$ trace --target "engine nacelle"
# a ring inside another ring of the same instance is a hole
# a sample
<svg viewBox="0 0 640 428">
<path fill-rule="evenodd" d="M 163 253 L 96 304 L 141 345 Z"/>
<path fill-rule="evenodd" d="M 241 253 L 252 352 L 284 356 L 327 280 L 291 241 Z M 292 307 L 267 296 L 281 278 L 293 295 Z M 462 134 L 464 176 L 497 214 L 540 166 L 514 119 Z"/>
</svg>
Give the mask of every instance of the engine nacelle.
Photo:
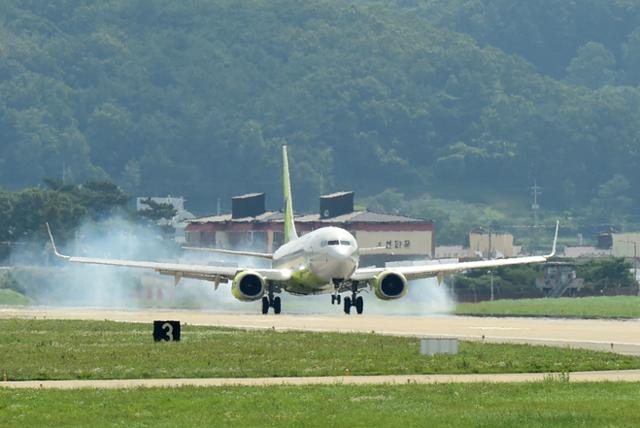
<svg viewBox="0 0 640 428">
<path fill-rule="evenodd" d="M 408 292 L 408 286 L 406 277 L 400 273 L 391 271 L 384 271 L 376 276 L 372 284 L 376 297 L 383 300 L 391 300 L 403 297 Z"/>
<path fill-rule="evenodd" d="M 261 275 L 256 272 L 250 271 L 242 271 L 234 277 L 231 288 L 232 294 L 235 298 L 241 301 L 254 301 L 262 298 L 266 289 L 266 281 Z"/>
</svg>

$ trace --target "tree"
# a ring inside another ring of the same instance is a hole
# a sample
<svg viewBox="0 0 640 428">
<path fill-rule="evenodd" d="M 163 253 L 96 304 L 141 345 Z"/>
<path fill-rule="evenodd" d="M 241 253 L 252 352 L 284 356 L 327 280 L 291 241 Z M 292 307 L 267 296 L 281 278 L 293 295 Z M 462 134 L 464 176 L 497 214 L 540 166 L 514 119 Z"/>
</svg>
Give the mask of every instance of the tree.
<svg viewBox="0 0 640 428">
<path fill-rule="evenodd" d="M 576 56 L 571 61 L 566 71 L 567 77 L 567 81 L 573 84 L 585 86 L 594 89 L 609 84 L 614 83 L 616 75 L 614 68 L 616 64 L 614 56 L 611 53 L 603 44 L 595 42 L 589 42 L 579 48 Z"/>
<path fill-rule="evenodd" d="M 624 287 L 634 287 L 638 285 L 633 275 L 631 268 L 631 264 L 627 262 L 623 258 L 609 257 L 611 258 L 592 260 L 583 265 L 578 265 L 577 276 L 583 278 L 588 286 L 598 293 L 608 289 L 612 289 Z"/>
</svg>

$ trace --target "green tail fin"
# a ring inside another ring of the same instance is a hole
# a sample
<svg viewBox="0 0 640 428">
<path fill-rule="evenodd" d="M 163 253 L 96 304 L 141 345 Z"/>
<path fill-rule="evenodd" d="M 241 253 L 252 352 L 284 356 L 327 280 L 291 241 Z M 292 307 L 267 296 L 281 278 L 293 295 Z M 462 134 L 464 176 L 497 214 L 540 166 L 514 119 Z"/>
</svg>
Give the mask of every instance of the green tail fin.
<svg viewBox="0 0 640 428">
<path fill-rule="evenodd" d="M 283 174 L 284 196 L 284 237 L 285 243 L 298 238 L 298 236 L 295 228 L 293 212 L 293 206 L 291 192 L 291 188 L 288 163 L 287 147 L 283 145 Z"/>
</svg>

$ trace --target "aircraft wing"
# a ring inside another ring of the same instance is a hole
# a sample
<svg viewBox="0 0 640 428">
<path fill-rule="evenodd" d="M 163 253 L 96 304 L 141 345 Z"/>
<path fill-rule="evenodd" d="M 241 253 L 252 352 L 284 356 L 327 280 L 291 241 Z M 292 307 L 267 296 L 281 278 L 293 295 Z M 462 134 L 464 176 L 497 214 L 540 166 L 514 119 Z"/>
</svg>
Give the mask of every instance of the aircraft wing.
<svg viewBox="0 0 640 428">
<path fill-rule="evenodd" d="M 524 264 L 543 263 L 555 255 L 559 225 L 559 221 L 556 225 L 556 227 L 552 250 L 550 254 L 542 256 L 515 257 L 511 258 L 465 262 L 437 264 L 414 265 L 383 268 L 365 268 L 357 269 L 352 276 L 351 279 L 355 281 L 364 281 L 373 279 L 379 274 L 385 271 L 390 271 L 400 273 L 410 280 L 415 279 L 431 277 L 459 272 L 472 269 L 486 269 Z"/>
<path fill-rule="evenodd" d="M 221 266 L 200 265 L 173 263 L 152 262 L 117 259 L 81 257 L 64 255 L 58 252 L 48 223 L 47 228 L 54 252 L 57 257 L 68 262 L 87 264 L 126 267 L 153 270 L 161 274 L 174 276 L 177 281 L 182 278 L 189 278 L 214 281 L 218 283 L 222 280 L 227 280 L 232 279 L 236 274 L 249 268 Z M 250 268 L 250 270 L 262 275 L 265 279 L 275 281 L 285 281 L 291 278 L 291 272 L 287 269 L 278 269 Z"/>
<path fill-rule="evenodd" d="M 199 247 L 193 247 L 183 246 L 182 248 L 183 250 L 200 252 L 208 252 L 222 254 L 238 256 L 245 256 L 261 258 L 268 259 L 273 259 L 273 254 L 269 253 L 252 252 L 248 251 L 242 251 L 222 249 L 215 248 Z"/>
</svg>

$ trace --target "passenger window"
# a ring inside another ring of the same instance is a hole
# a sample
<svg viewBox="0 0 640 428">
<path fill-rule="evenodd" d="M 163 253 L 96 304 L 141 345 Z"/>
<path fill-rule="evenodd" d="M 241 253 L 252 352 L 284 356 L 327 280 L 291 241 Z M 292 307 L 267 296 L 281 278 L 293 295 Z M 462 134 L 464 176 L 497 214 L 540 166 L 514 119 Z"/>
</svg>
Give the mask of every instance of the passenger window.
<svg viewBox="0 0 640 428">
<path fill-rule="evenodd" d="M 328 240 L 328 245 L 331 246 L 339 245 L 339 241 L 337 240 L 330 240 L 329 242 Z"/>
</svg>

